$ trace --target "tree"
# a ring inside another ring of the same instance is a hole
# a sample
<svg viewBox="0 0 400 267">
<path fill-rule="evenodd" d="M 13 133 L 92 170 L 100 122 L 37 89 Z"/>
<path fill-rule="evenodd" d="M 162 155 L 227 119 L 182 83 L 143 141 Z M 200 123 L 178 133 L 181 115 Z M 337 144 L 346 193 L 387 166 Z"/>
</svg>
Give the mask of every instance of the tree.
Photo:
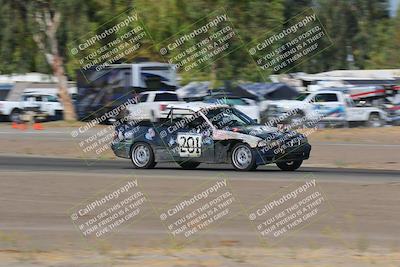
<svg viewBox="0 0 400 267">
<path fill-rule="evenodd" d="M 369 68 L 399 68 L 400 66 L 400 8 L 397 17 L 387 20 L 383 21 L 376 25 L 373 31 L 372 40 L 372 48 L 368 55 L 367 66 Z"/>
<path fill-rule="evenodd" d="M 60 55 L 59 50 L 59 43 L 57 37 L 57 31 L 60 25 L 61 17 L 60 11 L 56 10 L 51 1 L 40 1 L 35 4 L 33 13 L 32 15 L 34 20 L 37 24 L 37 31 L 33 33 L 33 38 L 39 48 L 44 54 L 48 63 L 51 67 L 58 81 L 58 90 L 61 101 L 64 107 L 64 120 L 71 121 L 76 120 L 76 115 L 72 101 L 68 91 L 68 80 L 64 70 L 63 59 Z"/>
<path fill-rule="evenodd" d="M 252 58 L 247 51 L 248 45 L 284 28 L 284 21 L 292 18 L 304 10 L 313 7 L 332 41 L 332 45 L 321 53 L 309 58 L 289 71 L 319 72 L 335 69 L 346 69 L 351 67 L 347 58 L 350 52 L 354 55 L 354 66 L 359 69 L 397 67 L 399 60 L 399 18 L 389 18 L 387 14 L 387 0 L 271 0 L 267 1 L 261 0 L 246 1 L 242 0 L 194 0 L 190 1 L 180 0 L 67 0 L 0 0 L 0 73 L 25 73 L 31 71 L 47 73 L 53 72 L 60 80 L 60 96 L 67 98 L 66 89 L 66 75 L 71 81 L 76 78 L 76 70 L 81 67 L 79 60 L 82 56 L 73 55 L 68 52 L 71 44 L 90 33 L 101 33 L 110 21 L 115 21 L 117 16 L 134 7 L 150 36 L 143 40 L 144 45 L 131 56 L 127 56 L 123 61 L 132 63 L 133 57 L 146 57 L 154 61 L 163 61 L 156 46 L 182 31 L 187 31 L 194 28 L 193 24 L 219 10 L 227 13 L 230 19 L 229 24 L 238 36 L 231 41 L 232 52 L 202 66 L 188 71 L 179 71 L 183 83 L 195 80 L 216 80 L 220 83 L 228 79 L 251 81 L 267 81 L 269 72 L 258 71 Z M 119 34 L 115 34 L 99 42 L 99 46 L 104 45 Z M 66 108 L 73 111 L 70 101 L 64 99 Z M 326 37 L 320 47 L 326 47 L 331 44 Z M 192 46 L 198 39 L 186 43 L 185 48 Z"/>
<path fill-rule="evenodd" d="M 312 70 L 317 72 L 332 69 L 347 69 L 351 67 L 348 62 L 347 57 L 351 52 L 354 56 L 355 66 L 360 69 L 366 68 L 369 55 L 373 51 L 374 31 L 375 26 L 388 19 L 387 0 L 340 0 L 336 1 L 324 0 L 315 0 L 315 5 L 318 15 L 328 34 L 332 38 L 333 45 L 314 58 L 315 62 L 309 61 L 299 67 L 306 71 Z M 316 65 L 318 67 L 313 69 Z"/>
</svg>

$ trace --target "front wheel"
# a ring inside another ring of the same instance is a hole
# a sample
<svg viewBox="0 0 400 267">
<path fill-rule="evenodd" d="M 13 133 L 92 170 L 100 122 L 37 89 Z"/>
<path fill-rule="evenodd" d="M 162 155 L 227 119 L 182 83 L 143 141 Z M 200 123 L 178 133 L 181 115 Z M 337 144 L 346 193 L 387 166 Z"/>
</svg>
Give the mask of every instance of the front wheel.
<svg viewBox="0 0 400 267">
<path fill-rule="evenodd" d="M 185 169 L 189 170 L 194 169 L 200 165 L 200 163 L 199 162 L 195 162 L 187 161 L 185 162 L 178 162 L 179 165 L 184 169 Z"/>
<path fill-rule="evenodd" d="M 146 143 L 142 142 L 138 142 L 133 145 L 131 152 L 131 160 L 134 166 L 134 168 L 143 169 L 149 169 L 153 168 L 156 164 L 154 156 L 154 153 L 150 145 Z"/>
<path fill-rule="evenodd" d="M 20 121 L 21 111 L 21 110 L 16 108 L 14 109 L 13 109 L 9 116 L 9 120 L 12 122 L 18 122 Z"/>
<path fill-rule="evenodd" d="M 303 160 L 294 160 L 296 161 L 279 162 L 276 163 L 276 164 L 281 170 L 286 171 L 293 171 L 299 168 L 302 164 Z"/>
<path fill-rule="evenodd" d="M 256 168 L 255 156 L 253 151 L 248 144 L 240 143 L 234 146 L 232 150 L 231 157 L 231 162 L 234 168 L 239 171 L 247 171 L 252 170 Z"/>
</svg>

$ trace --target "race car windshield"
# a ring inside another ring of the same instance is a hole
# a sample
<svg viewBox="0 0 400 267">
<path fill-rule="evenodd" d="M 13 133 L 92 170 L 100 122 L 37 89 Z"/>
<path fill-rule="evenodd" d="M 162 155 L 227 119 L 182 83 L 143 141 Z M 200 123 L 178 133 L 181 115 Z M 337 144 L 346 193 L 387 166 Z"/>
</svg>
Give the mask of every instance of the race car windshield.
<svg viewBox="0 0 400 267">
<path fill-rule="evenodd" d="M 206 114 L 207 117 L 216 128 L 221 129 L 227 127 L 236 127 L 252 125 L 258 124 L 256 122 L 238 110 L 234 108 L 216 108 L 218 109 L 213 109 L 208 111 Z"/>
</svg>

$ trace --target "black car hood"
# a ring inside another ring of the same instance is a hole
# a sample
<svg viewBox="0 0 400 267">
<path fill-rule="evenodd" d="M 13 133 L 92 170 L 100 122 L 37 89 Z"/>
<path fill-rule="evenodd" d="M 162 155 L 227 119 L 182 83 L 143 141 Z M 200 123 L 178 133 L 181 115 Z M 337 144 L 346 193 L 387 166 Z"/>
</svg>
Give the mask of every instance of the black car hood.
<svg viewBox="0 0 400 267">
<path fill-rule="evenodd" d="M 246 134 L 259 137 L 265 139 L 269 136 L 273 135 L 275 136 L 284 134 L 280 132 L 279 132 L 277 128 L 274 128 L 261 125 L 248 125 L 250 126 L 246 126 L 232 127 L 228 129 L 231 131 Z"/>
<path fill-rule="evenodd" d="M 296 137 L 302 136 L 301 134 L 294 131 L 290 132 L 284 132 L 280 131 L 275 127 L 269 127 L 262 125 L 252 125 L 250 126 L 231 127 L 229 130 L 231 131 L 254 136 L 261 138 L 265 140 L 277 140 L 282 138 L 286 140 L 289 140 Z"/>
</svg>

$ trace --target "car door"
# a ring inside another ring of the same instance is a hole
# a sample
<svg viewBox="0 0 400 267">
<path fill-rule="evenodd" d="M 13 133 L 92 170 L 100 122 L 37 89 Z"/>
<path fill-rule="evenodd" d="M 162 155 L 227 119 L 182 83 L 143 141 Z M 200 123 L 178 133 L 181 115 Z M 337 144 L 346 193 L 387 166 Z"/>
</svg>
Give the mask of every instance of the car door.
<svg viewBox="0 0 400 267">
<path fill-rule="evenodd" d="M 348 98 L 345 99 L 346 103 L 346 117 L 347 121 L 362 121 L 364 118 L 364 112 L 362 108 L 360 108 L 356 107 L 352 99 Z"/>
<path fill-rule="evenodd" d="M 343 105 L 339 100 L 337 93 L 330 92 L 328 93 L 319 93 L 314 96 L 312 101 L 313 103 L 313 111 L 317 113 L 324 118 L 321 119 L 327 121 L 332 120 L 343 120 L 345 117 L 345 109 Z"/>
<path fill-rule="evenodd" d="M 58 100 L 55 96 L 47 95 L 48 96 L 43 96 L 42 99 L 41 110 L 47 114 L 51 116 L 54 116 L 55 114 L 55 110 L 61 110 L 61 106 Z"/>
<path fill-rule="evenodd" d="M 189 116 L 185 116 L 178 119 L 174 119 L 174 122 L 166 125 L 160 133 L 160 137 L 162 138 L 168 154 L 172 155 L 175 161 L 186 161 L 188 160 L 202 162 L 213 162 L 214 156 L 214 143 L 211 137 L 212 136 L 212 132 L 211 128 L 205 120 L 199 113 L 193 113 Z"/>
<path fill-rule="evenodd" d="M 32 110 L 39 109 L 40 111 L 41 98 L 33 95 L 28 95 L 24 97 L 23 105 L 23 109 L 26 110 Z"/>
<path fill-rule="evenodd" d="M 215 161 L 215 144 L 213 138 L 212 140 L 213 129 L 209 123 L 209 122 L 204 119 L 201 114 L 197 114 L 198 118 L 196 120 L 189 124 L 190 133 L 193 134 L 195 138 L 200 139 L 198 144 L 196 140 L 196 145 L 199 144 L 200 154 L 198 159 L 202 162 L 207 162 L 211 163 Z"/>
<path fill-rule="evenodd" d="M 155 147 L 158 158 L 164 161 L 176 161 L 178 162 L 184 160 L 189 157 L 196 157 L 196 152 L 194 148 L 196 140 L 192 134 L 192 139 L 189 139 L 190 130 L 187 124 L 188 121 L 187 116 L 176 116 L 174 112 L 171 112 L 170 115 L 166 120 L 155 123 L 151 123 L 155 126 L 154 129 L 154 138 L 152 138 L 153 143 Z M 149 139 L 150 135 L 145 135 L 145 139 Z"/>
</svg>

